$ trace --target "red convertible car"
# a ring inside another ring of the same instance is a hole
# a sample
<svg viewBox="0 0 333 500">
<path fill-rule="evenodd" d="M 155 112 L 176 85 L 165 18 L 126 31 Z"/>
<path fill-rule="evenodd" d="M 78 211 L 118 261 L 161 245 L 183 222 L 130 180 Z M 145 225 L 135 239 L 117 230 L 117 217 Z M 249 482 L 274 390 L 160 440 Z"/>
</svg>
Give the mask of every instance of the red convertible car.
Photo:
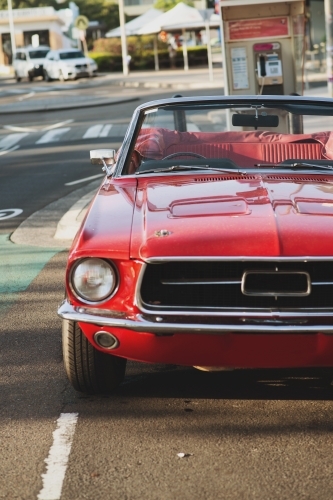
<svg viewBox="0 0 333 500">
<path fill-rule="evenodd" d="M 58 310 L 63 322 L 63 346 L 65 369 L 72 384 L 78 391 L 95 393 L 112 391 L 123 380 L 127 359 L 150 363 L 168 363 L 192 366 L 208 370 L 228 368 L 325 367 L 333 366 L 333 100 L 292 96 L 173 97 L 148 103 L 136 109 L 120 150 L 91 150 L 91 161 L 104 167 L 106 175 L 90 207 L 69 253 L 66 280 L 66 299 Z"/>
</svg>

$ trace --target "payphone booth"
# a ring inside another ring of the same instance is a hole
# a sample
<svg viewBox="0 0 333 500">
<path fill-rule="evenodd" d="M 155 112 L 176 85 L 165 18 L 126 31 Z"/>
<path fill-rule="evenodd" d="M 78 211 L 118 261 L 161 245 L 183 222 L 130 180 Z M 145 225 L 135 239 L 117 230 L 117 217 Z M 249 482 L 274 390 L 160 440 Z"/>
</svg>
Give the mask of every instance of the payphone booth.
<svg viewBox="0 0 333 500">
<path fill-rule="evenodd" d="M 220 0 L 221 22 L 225 75 L 225 95 L 278 95 L 303 94 L 304 38 L 305 4 L 303 0 Z"/>
</svg>

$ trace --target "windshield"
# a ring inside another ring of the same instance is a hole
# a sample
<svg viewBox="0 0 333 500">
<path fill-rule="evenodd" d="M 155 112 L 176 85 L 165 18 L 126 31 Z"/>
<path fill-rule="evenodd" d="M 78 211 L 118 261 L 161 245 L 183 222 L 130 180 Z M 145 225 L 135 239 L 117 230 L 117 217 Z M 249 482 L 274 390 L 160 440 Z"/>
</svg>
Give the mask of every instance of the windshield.
<svg viewBox="0 0 333 500">
<path fill-rule="evenodd" d="M 63 60 L 70 59 L 84 58 L 85 57 L 83 53 L 80 51 L 73 51 L 69 52 L 63 52 L 59 53 L 59 57 Z"/>
<path fill-rule="evenodd" d="M 34 59 L 45 58 L 49 51 L 49 49 L 43 49 L 45 50 L 41 50 L 29 51 L 29 55 L 31 59 Z"/>
<path fill-rule="evenodd" d="M 172 103 L 146 111 L 125 173 L 140 173 L 158 170 L 173 171 L 170 166 L 201 166 L 223 169 L 227 168 L 244 169 L 275 166 L 286 168 L 286 164 L 299 165 L 323 164 L 333 166 L 333 106 L 324 103 L 320 105 L 313 101 L 310 105 L 303 101 L 272 104 L 272 101 L 262 104 L 254 100 L 246 105 L 242 104 L 202 102 L 186 104 Z"/>
</svg>

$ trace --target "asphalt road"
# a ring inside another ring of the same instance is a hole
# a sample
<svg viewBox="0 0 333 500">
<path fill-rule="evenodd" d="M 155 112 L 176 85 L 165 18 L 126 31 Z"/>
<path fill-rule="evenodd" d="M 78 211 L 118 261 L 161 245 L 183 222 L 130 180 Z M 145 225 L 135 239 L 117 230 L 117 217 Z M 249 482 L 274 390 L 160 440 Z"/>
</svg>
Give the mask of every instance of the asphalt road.
<svg viewBox="0 0 333 500">
<path fill-rule="evenodd" d="M 62 299 L 66 251 L 12 244 L 7 237 L 31 214 L 88 182 L 66 185 L 98 174 L 100 170 L 89 163 L 89 148 L 119 146 L 134 107 L 144 101 L 173 94 L 150 90 L 112 89 L 113 95 L 138 97 L 136 102 L 105 107 L 0 117 L 0 142 L 11 134 L 28 134 L 12 144 L 18 148 L 0 156 L 0 214 L 11 209 L 23 210 L 18 216 L 0 219 L 0 399 L 0 437 L 1 449 L 0 472 L 0 498 L 15 499 L 60 498 L 43 493 L 42 475 L 46 472 L 46 460 L 50 455 L 60 414 L 77 415 L 77 420 L 61 494 L 62 500 L 100 499 L 125 500 L 172 500 L 179 498 L 193 500 L 256 499 L 331 499 L 333 495 L 333 467 L 332 460 L 333 432 L 332 376 L 329 370 L 245 371 L 206 373 L 183 367 L 129 363 L 125 382 L 112 397 L 86 396 L 75 392 L 66 380 L 62 365 L 61 342 L 61 324 L 55 312 Z M 45 139 L 45 133 L 66 129 Z M 19 131 L 19 127 L 33 129 L 27 132 Z"/>
</svg>

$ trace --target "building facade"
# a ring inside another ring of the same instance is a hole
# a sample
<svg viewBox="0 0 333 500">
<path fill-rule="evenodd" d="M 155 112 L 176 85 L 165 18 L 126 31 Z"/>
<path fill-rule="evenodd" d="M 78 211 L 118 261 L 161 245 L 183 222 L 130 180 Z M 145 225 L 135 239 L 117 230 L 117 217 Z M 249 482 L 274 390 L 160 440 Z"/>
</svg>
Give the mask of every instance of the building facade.
<svg viewBox="0 0 333 500">
<path fill-rule="evenodd" d="M 15 42 L 17 48 L 31 44 L 33 35 L 38 35 L 39 39 L 39 45 L 48 45 L 53 49 L 71 47 L 71 40 L 65 36 L 62 30 L 65 23 L 57 11 L 52 7 L 41 7 L 39 8 L 17 9 L 12 9 L 14 26 Z M 0 67 L 8 67 L 12 61 L 12 48 L 9 21 L 8 10 L 0 11 Z"/>
</svg>

